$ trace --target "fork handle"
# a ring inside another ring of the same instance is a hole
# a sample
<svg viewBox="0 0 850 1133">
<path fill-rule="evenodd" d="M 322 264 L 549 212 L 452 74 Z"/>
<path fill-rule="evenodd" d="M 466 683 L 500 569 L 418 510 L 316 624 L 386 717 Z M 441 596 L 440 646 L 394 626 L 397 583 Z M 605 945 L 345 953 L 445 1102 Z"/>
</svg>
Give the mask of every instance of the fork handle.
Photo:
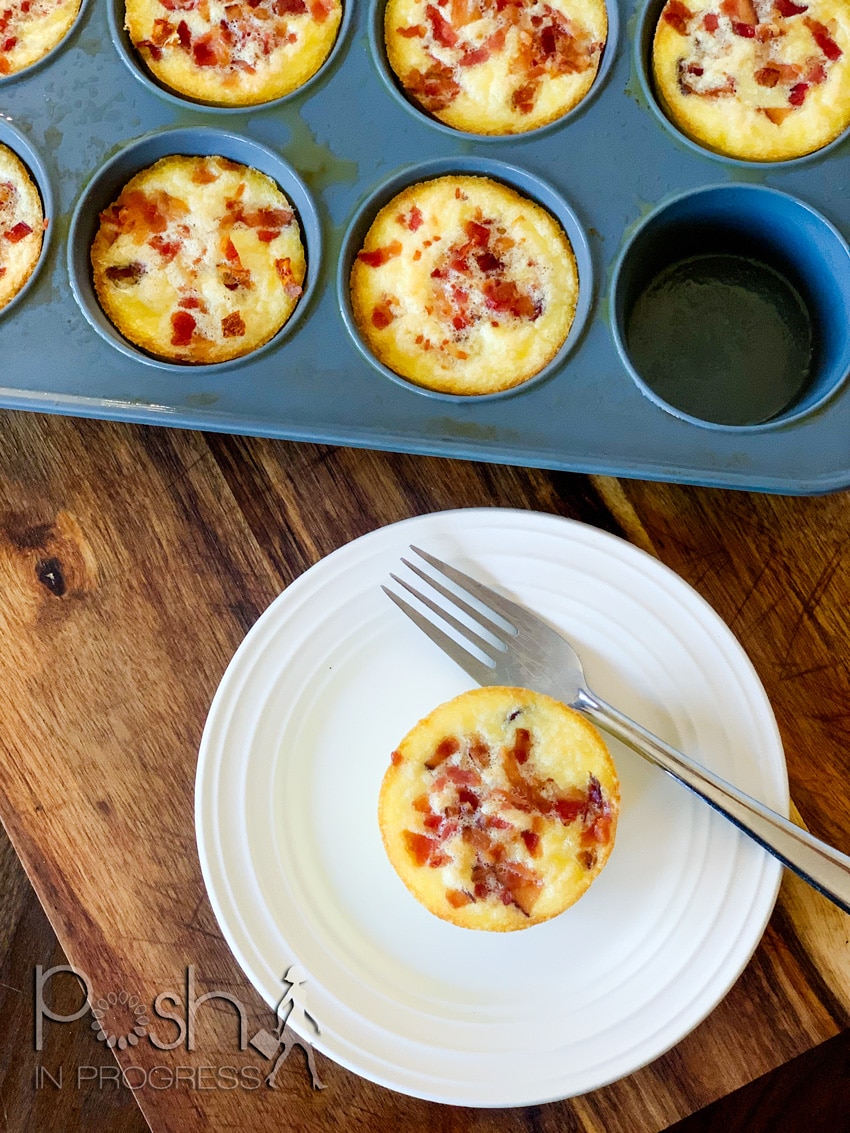
<svg viewBox="0 0 850 1133">
<path fill-rule="evenodd" d="M 850 913 L 850 858 L 698 764 L 587 690 L 582 688 L 572 706 L 585 713 L 593 722 L 689 788 L 802 878 L 846 912 Z"/>
</svg>

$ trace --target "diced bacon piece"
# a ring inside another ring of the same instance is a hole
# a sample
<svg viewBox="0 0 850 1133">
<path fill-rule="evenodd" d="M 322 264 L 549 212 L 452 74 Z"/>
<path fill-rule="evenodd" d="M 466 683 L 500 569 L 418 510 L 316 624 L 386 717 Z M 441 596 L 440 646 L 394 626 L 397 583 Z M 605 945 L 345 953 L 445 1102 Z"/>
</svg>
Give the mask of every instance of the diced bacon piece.
<svg viewBox="0 0 850 1133">
<path fill-rule="evenodd" d="M 821 23 L 806 16 L 803 21 L 810 31 L 818 47 L 830 61 L 836 62 L 843 53 L 841 49 L 832 38 L 827 28 Z"/>
<path fill-rule="evenodd" d="M 500 53 L 504 47 L 507 33 L 507 26 L 501 25 L 498 29 L 486 38 L 484 44 L 492 54 Z"/>
<path fill-rule="evenodd" d="M 812 60 L 805 74 L 805 80 L 812 85 L 819 85 L 826 81 L 827 73 L 824 65 L 817 60 Z"/>
<path fill-rule="evenodd" d="M 452 908 L 457 909 L 474 902 L 474 897 L 467 892 L 455 889 L 450 889 L 446 891 L 446 897 L 447 901 Z"/>
<path fill-rule="evenodd" d="M 114 265 L 106 268 L 105 274 L 107 279 L 115 283 L 122 283 L 137 284 L 145 273 L 146 269 L 143 263 L 135 261 L 124 265 Z"/>
<path fill-rule="evenodd" d="M 542 852 L 540 840 L 540 836 L 532 830 L 522 830 L 521 837 L 531 857 L 536 858 L 540 856 Z"/>
<path fill-rule="evenodd" d="M 527 762 L 531 752 L 531 736 L 529 731 L 523 727 L 516 730 L 512 752 L 513 756 L 517 763 L 521 765 Z"/>
<path fill-rule="evenodd" d="M 434 5 L 428 4 L 425 10 L 426 16 L 431 26 L 433 38 L 440 45 L 446 47 L 454 47 L 458 41 L 458 33 Z"/>
<path fill-rule="evenodd" d="M 753 0 L 721 0 L 720 8 L 722 13 L 727 16 L 733 24 L 733 29 L 736 23 L 754 26 L 758 23 L 758 19 Z"/>
<path fill-rule="evenodd" d="M 229 237 L 227 237 L 223 243 L 222 250 L 225 257 L 229 262 L 239 264 L 240 260 L 238 250 Z"/>
<path fill-rule="evenodd" d="M 275 260 L 275 268 L 277 275 L 284 287 L 284 291 L 291 299 L 298 299 L 303 292 L 302 286 L 296 282 L 292 271 L 291 260 L 289 257 L 282 257 Z"/>
<path fill-rule="evenodd" d="M 373 326 L 377 329 L 386 329 L 396 317 L 390 304 L 387 300 L 381 299 L 375 306 L 372 311 L 371 320 Z"/>
<path fill-rule="evenodd" d="M 191 178 L 194 183 L 201 184 L 209 184 L 215 182 L 218 178 L 219 174 L 205 164 L 199 163 L 194 167 Z"/>
<path fill-rule="evenodd" d="M 167 10 L 172 12 L 177 11 L 192 11 L 196 6 L 197 0 L 159 0 L 160 5 Z"/>
<path fill-rule="evenodd" d="M 412 231 L 417 231 L 421 226 L 424 220 L 423 214 L 417 205 L 414 204 L 408 213 L 399 215 L 396 219 L 403 226 Z"/>
<path fill-rule="evenodd" d="M 448 759 L 460 749 L 460 742 L 455 736 L 449 736 L 440 741 L 435 750 L 433 755 L 425 762 L 424 766 L 429 770 L 433 770 Z"/>
<path fill-rule="evenodd" d="M 291 224 L 294 217 L 292 210 L 280 208 L 261 208 L 248 212 L 242 213 L 240 218 L 248 227 L 276 228 L 280 229 Z"/>
<path fill-rule="evenodd" d="M 462 768 L 451 764 L 446 770 L 446 775 L 449 780 L 457 786 L 462 787 L 467 787 L 478 786 L 481 781 L 481 775 L 473 768 Z"/>
<path fill-rule="evenodd" d="M 777 126 L 781 125 L 788 116 L 793 113 L 793 109 L 789 107 L 783 108 L 775 107 L 769 108 L 759 108 L 771 122 Z"/>
<path fill-rule="evenodd" d="M 663 11 L 662 18 L 680 34 L 685 35 L 687 32 L 687 27 L 688 23 L 693 16 L 692 11 L 680 0 L 669 0 Z"/>
<path fill-rule="evenodd" d="M 426 791 L 413 800 L 412 805 L 413 809 L 421 813 L 426 814 L 430 813 L 431 811 L 429 796 Z"/>
<path fill-rule="evenodd" d="M 426 29 L 423 25 L 417 24 L 405 27 L 400 27 L 396 29 L 397 33 L 404 38 L 424 38 L 426 34 Z"/>
<path fill-rule="evenodd" d="M 180 47 L 187 51 L 191 45 L 191 35 L 189 27 L 185 20 L 180 20 L 177 26 L 177 34 Z M 218 176 L 214 174 L 212 176 L 213 180 Z"/>
<path fill-rule="evenodd" d="M 542 888 L 542 879 L 533 871 L 517 862 L 503 863 L 497 867 L 497 876 L 504 886 L 510 897 L 510 902 L 514 904 L 529 917 L 540 895 Z"/>
<path fill-rule="evenodd" d="M 11 65 L 7 59 L 0 57 L 0 74 L 9 74 L 11 71 Z"/>
<path fill-rule="evenodd" d="M 275 0 L 273 7 L 275 14 L 280 16 L 289 15 L 299 15 L 307 13 L 307 6 L 304 0 Z"/>
<path fill-rule="evenodd" d="M 443 820 L 441 816 L 433 813 L 429 813 L 424 817 L 423 822 L 424 827 L 429 830 L 434 831 L 438 830 L 441 827 Z"/>
<path fill-rule="evenodd" d="M 22 240 L 33 232 L 32 227 L 25 222 L 20 221 L 4 233 L 4 238 L 9 242 L 15 244 Z"/>
<path fill-rule="evenodd" d="M 803 106 L 809 87 L 808 83 L 802 82 L 796 84 L 791 88 L 788 99 L 790 104 L 795 107 Z"/>
<path fill-rule="evenodd" d="M 5 275 L 7 270 L 5 266 L 0 266 L 0 278 L 1 278 Z"/>
<path fill-rule="evenodd" d="M 467 50 L 460 58 L 459 63 L 460 67 L 468 67 L 477 65 L 487 61 L 490 57 L 490 49 L 485 45 L 481 45 L 474 49 Z"/>
<path fill-rule="evenodd" d="M 489 242 L 491 234 L 491 229 L 488 225 L 479 223 L 474 220 L 468 220 L 464 226 L 464 230 L 466 234 L 475 246 L 485 248 Z"/>
<path fill-rule="evenodd" d="M 333 5 L 332 0 L 308 0 L 308 4 L 311 16 L 318 23 L 323 23 L 333 10 Z"/>
<path fill-rule="evenodd" d="M 733 21 L 732 24 L 732 29 L 735 34 L 743 38 L 755 38 L 756 32 L 755 26 L 741 22 Z"/>
<path fill-rule="evenodd" d="M 554 812 L 564 825 L 568 825 L 573 822 L 584 813 L 586 806 L 586 798 L 582 796 L 569 798 L 565 797 L 557 800 L 554 805 Z"/>
<path fill-rule="evenodd" d="M 221 331 L 224 338 L 243 337 L 246 332 L 246 325 L 240 311 L 235 311 L 230 313 L 221 319 Z"/>
<path fill-rule="evenodd" d="M 428 863 L 429 859 L 438 849 L 438 844 L 435 839 L 409 830 L 403 830 L 403 837 L 406 848 L 417 866 L 423 866 Z"/>
<path fill-rule="evenodd" d="M 713 34 L 717 31 L 719 24 L 719 19 L 716 13 L 710 12 L 703 17 L 703 27 L 709 34 Z"/>
<path fill-rule="evenodd" d="M 491 815 L 489 814 L 484 816 L 484 821 L 487 828 L 505 830 L 513 828 L 513 824 L 499 815 Z"/>
<path fill-rule="evenodd" d="M 262 243 L 270 243 L 279 237 L 281 233 L 279 229 L 259 229 L 256 233 L 258 241 Z"/>
<path fill-rule="evenodd" d="M 403 80 L 405 88 L 430 112 L 436 112 L 445 108 L 457 97 L 461 89 L 454 76 L 453 69 L 436 60 L 423 72 L 413 68 Z"/>
<path fill-rule="evenodd" d="M 579 852 L 577 856 L 580 863 L 588 871 L 594 868 L 598 859 L 597 853 L 595 849 L 584 849 Z"/>
<path fill-rule="evenodd" d="M 795 3 L 794 0 L 775 0 L 775 10 L 783 17 L 788 18 L 806 12 L 808 5 Z"/>
<path fill-rule="evenodd" d="M 167 20 L 159 18 L 154 20 L 151 32 L 151 42 L 157 46 L 162 46 L 171 37 L 175 30 L 174 26 Z"/>
<path fill-rule="evenodd" d="M 767 88 L 772 88 L 776 86 L 780 79 L 780 72 L 776 66 L 769 64 L 757 70 L 754 74 L 754 78 L 757 84 Z"/>
<path fill-rule="evenodd" d="M 489 766 L 491 758 L 491 752 L 488 744 L 479 736 L 474 736 L 470 743 L 468 752 L 471 762 L 479 768 L 484 768 Z"/>
<path fill-rule="evenodd" d="M 525 114 L 529 113 L 533 110 L 540 85 L 540 81 L 536 80 L 524 84 L 513 91 L 511 98 L 511 104 L 514 109 L 521 113 Z"/>
<path fill-rule="evenodd" d="M 212 31 L 206 33 L 197 39 L 192 45 L 192 58 L 198 67 L 219 67 L 226 66 L 230 60 L 230 54 L 223 40 L 220 29 L 216 28 Z"/>
<path fill-rule="evenodd" d="M 162 256 L 163 260 L 167 263 L 172 261 L 177 255 L 183 246 L 181 240 L 165 240 L 161 234 L 154 234 L 147 243 Z"/>
<path fill-rule="evenodd" d="M 161 47 L 156 45 L 149 40 L 144 39 L 138 41 L 137 47 L 146 52 L 154 62 L 160 61 L 163 54 Z M 0 59 L 0 63 L 4 62 Z"/>
<path fill-rule="evenodd" d="M 391 754 L 391 764 L 394 766 L 399 766 L 403 761 L 403 757 L 400 751 L 396 749 Z"/>
<path fill-rule="evenodd" d="M 171 314 L 172 335 L 171 346 L 189 346 L 196 327 L 195 318 L 185 310 L 177 310 Z"/>
<path fill-rule="evenodd" d="M 358 254 L 358 259 L 368 266 L 375 268 L 382 266 L 391 259 L 400 255 L 402 251 L 402 245 L 400 241 L 393 240 L 388 245 L 369 251 L 362 250 Z"/>
<path fill-rule="evenodd" d="M 521 290 L 513 280 L 499 280 L 492 278 L 487 278 L 482 287 L 486 305 L 489 309 L 499 312 L 507 312 L 518 318 L 528 319 L 534 322 L 542 313 L 542 309 L 531 298 L 527 293 Z"/>
<path fill-rule="evenodd" d="M 482 14 L 478 0 L 450 0 L 450 11 L 451 23 L 454 28 L 460 28 L 481 18 Z"/>
<path fill-rule="evenodd" d="M 192 295 L 188 295 L 180 298 L 178 302 L 178 307 L 188 310 L 199 310 L 203 312 L 207 310 L 206 305 L 200 297 Z"/>
<path fill-rule="evenodd" d="M 223 286 L 227 289 L 233 291 L 243 287 L 251 287 L 251 274 L 250 270 L 238 265 L 233 265 L 223 264 L 219 266 L 219 276 Z"/>
<path fill-rule="evenodd" d="M 478 810 L 480 804 L 480 800 L 477 794 L 467 787 L 461 787 L 458 792 L 458 799 L 462 812 L 472 813 Z"/>
</svg>

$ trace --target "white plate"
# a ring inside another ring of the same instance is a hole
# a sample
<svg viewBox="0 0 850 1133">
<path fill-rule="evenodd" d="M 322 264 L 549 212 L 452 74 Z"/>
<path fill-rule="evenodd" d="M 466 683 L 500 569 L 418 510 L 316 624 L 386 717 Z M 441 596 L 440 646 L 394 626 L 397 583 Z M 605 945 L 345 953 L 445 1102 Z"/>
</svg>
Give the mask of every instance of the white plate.
<svg viewBox="0 0 850 1133">
<path fill-rule="evenodd" d="M 624 541 L 577 522 L 535 513 L 494 508 L 440 513 L 407 520 L 357 539 L 312 567 L 276 600 L 253 627 L 231 662 L 212 705 L 201 745 L 196 786 L 196 826 L 203 876 L 223 933 L 250 981 L 271 1006 L 281 998 L 285 970 L 296 960 L 308 971 L 307 1004 L 322 1032 L 303 1036 L 330 1058 L 373 1081 L 414 1096 L 466 1106 L 511 1106 L 544 1102 L 585 1092 L 632 1072 L 676 1043 L 711 1011 L 735 981 L 758 942 L 776 899 L 780 866 L 680 785 L 611 741 L 622 782 L 622 811 L 616 845 L 606 868 L 585 897 L 562 916 L 525 931 L 494 935 L 458 929 L 432 916 L 409 895 L 385 857 L 375 815 L 379 786 L 394 746 L 421 715 L 470 686 L 470 680 L 400 613 L 379 589 L 410 543 L 419 544 L 528 605 L 566 633 L 581 653 L 591 688 L 652 730 L 777 810 L 788 813 L 785 756 L 763 687 L 738 642 L 710 607 L 679 576 Z"/>
</svg>

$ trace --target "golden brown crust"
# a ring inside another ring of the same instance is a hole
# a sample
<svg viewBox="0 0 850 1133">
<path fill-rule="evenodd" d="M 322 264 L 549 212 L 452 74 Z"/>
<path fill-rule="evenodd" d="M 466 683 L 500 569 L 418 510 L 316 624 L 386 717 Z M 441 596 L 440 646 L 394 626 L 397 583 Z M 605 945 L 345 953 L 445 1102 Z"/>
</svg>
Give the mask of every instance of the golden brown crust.
<svg viewBox="0 0 850 1133">
<path fill-rule="evenodd" d="M 379 824 L 389 860 L 410 892 L 435 915 L 460 927 L 502 932 L 526 928 L 560 914 L 586 892 L 605 864 L 613 847 L 619 810 L 619 780 L 609 753 L 597 730 L 579 714 L 552 698 L 520 688 L 476 688 L 438 707 L 411 730 L 394 751 L 379 794 Z"/>
<path fill-rule="evenodd" d="M 126 0 L 126 28 L 143 61 L 160 81 L 178 93 L 203 102 L 225 106 L 246 106 L 269 102 L 297 90 L 317 72 L 332 50 L 342 17 L 342 0 L 235 0 Z"/>
<path fill-rule="evenodd" d="M 174 156 L 163 158 L 131 179 L 113 204 L 103 211 L 91 252 L 95 288 L 103 310 L 122 335 L 157 358 L 190 363 L 215 363 L 243 356 L 272 338 L 289 319 L 302 293 L 306 264 L 298 222 L 288 199 L 269 177 L 254 169 L 221 157 Z"/>
<path fill-rule="evenodd" d="M 411 99 L 442 122 L 462 131 L 490 135 L 509 135 L 529 131 L 561 118 L 584 98 L 594 81 L 607 35 L 607 15 L 604 0 L 389 0 L 385 13 L 385 39 L 389 64 Z"/>
<path fill-rule="evenodd" d="M 570 243 L 559 224 L 547 211 L 509 187 L 486 177 L 448 175 L 408 187 L 378 213 L 353 264 L 350 281 L 353 316 L 360 333 L 376 358 L 405 379 L 432 390 L 460 395 L 477 395 L 507 390 L 532 378 L 553 358 L 567 338 L 575 313 L 578 293 L 577 267 Z"/>
<path fill-rule="evenodd" d="M 850 6 L 839 0 L 668 0 L 659 19 L 653 42 L 652 72 L 660 104 L 668 118 L 693 140 L 727 156 L 754 161 L 777 161 L 795 158 L 824 147 L 850 125 Z"/>
<path fill-rule="evenodd" d="M 34 271 L 40 255 L 46 223 L 39 192 L 28 170 L 15 153 L 5 145 L 0 144 L 0 308 L 5 307 L 23 288 Z"/>
</svg>

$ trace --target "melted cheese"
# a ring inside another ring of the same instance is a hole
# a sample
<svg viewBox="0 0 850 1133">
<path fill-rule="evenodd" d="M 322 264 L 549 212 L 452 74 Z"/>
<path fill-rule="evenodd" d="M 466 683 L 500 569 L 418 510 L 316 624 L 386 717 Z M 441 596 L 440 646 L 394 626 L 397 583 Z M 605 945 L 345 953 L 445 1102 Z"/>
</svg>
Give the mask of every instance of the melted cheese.
<svg viewBox="0 0 850 1133">
<path fill-rule="evenodd" d="M 124 336 L 154 356 L 182 362 L 219 362 L 242 356 L 270 339 L 287 322 L 300 296 L 306 265 L 298 222 L 286 197 L 270 178 L 259 172 L 220 157 L 167 157 L 133 177 L 114 204 L 104 211 L 91 253 L 96 291 L 105 313 Z M 187 342 L 188 317 L 195 323 Z"/>
<path fill-rule="evenodd" d="M 352 306 L 358 330 L 376 357 L 402 377 L 430 389 L 459 394 L 480 394 L 513 388 L 535 375 L 552 359 L 568 336 L 577 301 L 579 275 L 567 236 L 549 213 L 508 187 L 487 178 L 454 175 L 411 186 L 381 210 L 370 229 L 350 275 Z M 376 266 L 368 261 L 370 254 L 398 247 L 398 252 Z"/>
</svg>

